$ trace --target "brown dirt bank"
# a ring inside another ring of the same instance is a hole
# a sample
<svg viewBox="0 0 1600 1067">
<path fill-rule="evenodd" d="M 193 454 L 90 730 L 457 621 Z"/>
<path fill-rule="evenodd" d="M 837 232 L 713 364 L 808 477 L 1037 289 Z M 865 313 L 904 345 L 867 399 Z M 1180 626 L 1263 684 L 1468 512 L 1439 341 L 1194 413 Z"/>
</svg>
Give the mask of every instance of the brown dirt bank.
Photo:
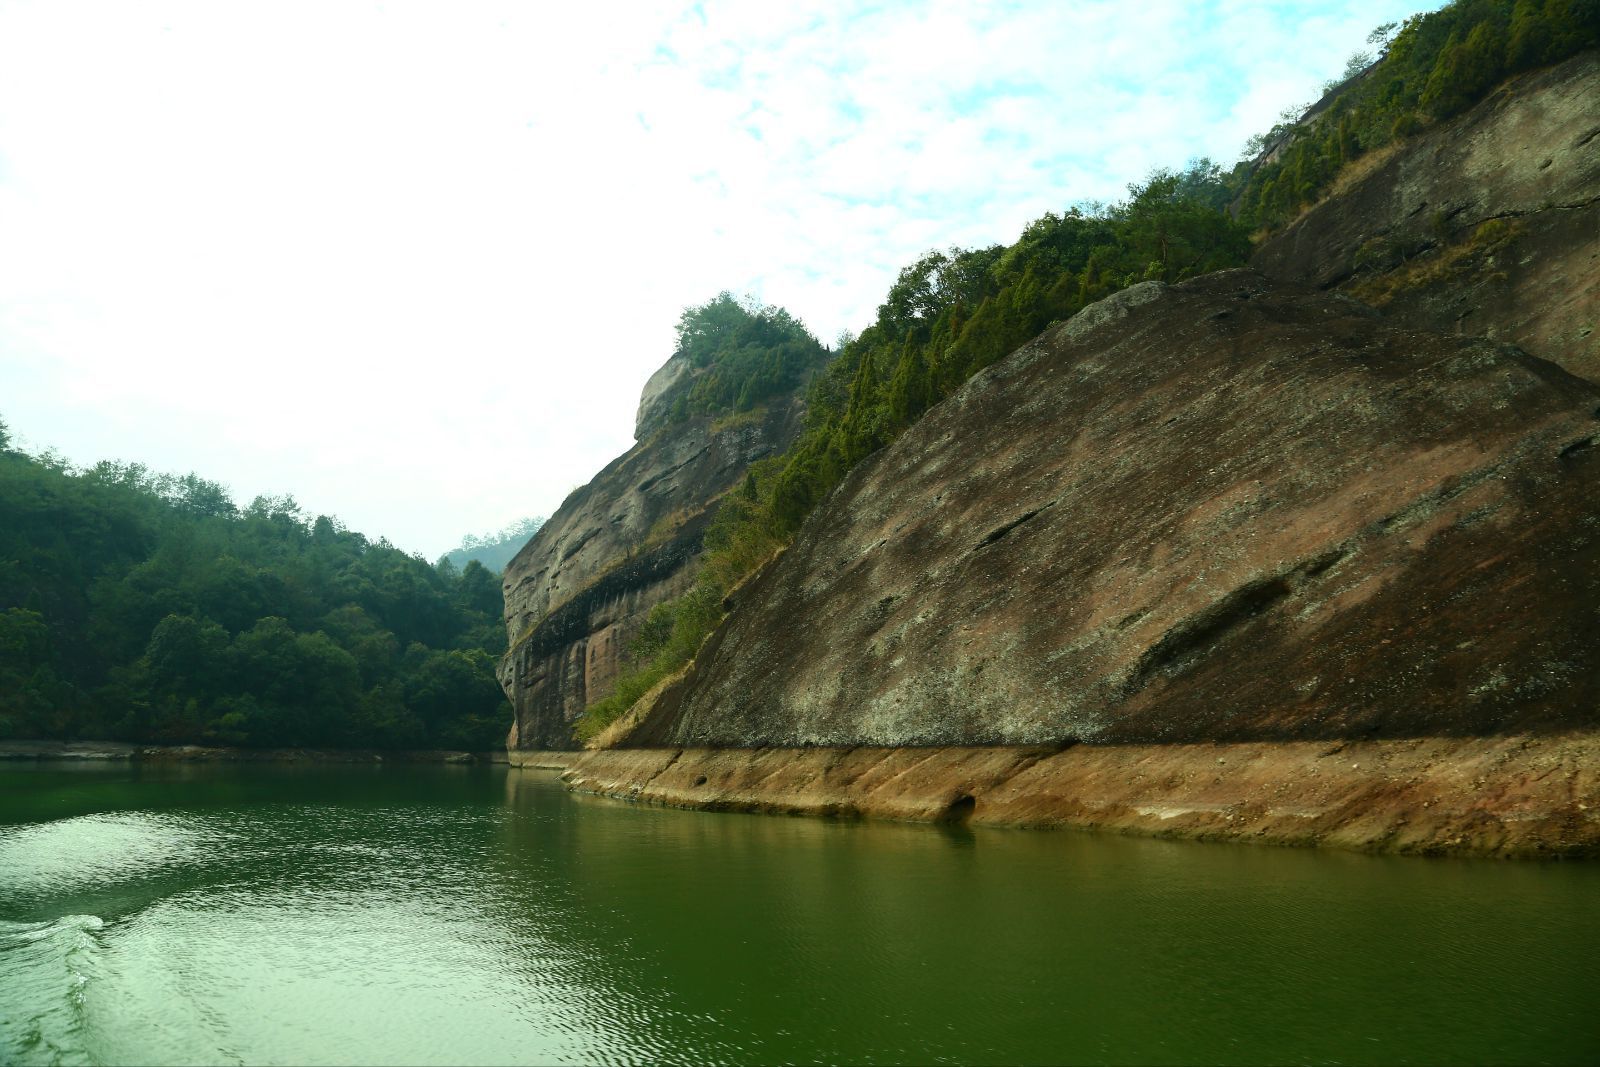
<svg viewBox="0 0 1600 1067">
<path fill-rule="evenodd" d="M 807 814 L 1040 828 L 1076 827 L 1160 836 L 1325 846 L 1365 851 L 1531 857 L 1600 855 L 1600 733 L 1367 741 L 1041 747 L 622 749 L 576 753 L 562 779 L 575 791 L 703 810 Z"/>
<path fill-rule="evenodd" d="M 69 742 L 49 740 L 25 740 L 21 741 L 0 741 L 0 761 L 41 760 L 158 762 L 303 762 L 326 763 L 507 763 L 506 753 L 498 751 L 477 753 L 447 750 L 299 749 L 251 749 L 220 746 L 183 745 L 179 746 L 147 745 L 122 742 Z"/>
</svg>

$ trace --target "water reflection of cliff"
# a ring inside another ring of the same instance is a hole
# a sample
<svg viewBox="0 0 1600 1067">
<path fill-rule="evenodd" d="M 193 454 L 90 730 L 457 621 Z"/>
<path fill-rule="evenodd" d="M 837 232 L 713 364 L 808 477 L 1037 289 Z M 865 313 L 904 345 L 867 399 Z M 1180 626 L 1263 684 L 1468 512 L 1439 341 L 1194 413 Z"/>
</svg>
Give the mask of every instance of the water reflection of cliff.
<svg viewBox="0 0 1600 1067">
<path fill-rule="evenodd" d="M 1406 1057 L 1391 1035 L 1417 1033 L 1415 1049 L 1478 1051 L 1549 1040 L 1498 1003 L 1508 986 L 1489 964 L 1493 943 L 1521 944 L 1521 980 L 1542 988 L 1538 996 L 1582 1014 L 1570 985 L 1531 963 L 1530 944 L 1564 940 L 1563 923 L 1600 937 L 1600 919 L 1578 919 L 1600 873 L 1565 884 L 1544 869 L 1430 864 L 1353 855 L 1212 846 L 1067 833 L 1042 833 L 688 812 L 564 794 L 554 774 L 512 771 L 507 777 L 506 847 L 550 894 L 534 906 L 570 933 L 589 987 L 627 992 L 612 1020 L 658 1059 L 925 1061 L 937 1055 L 968 1062 L 1104 1059 L 1193 1060 L 1264 1059 L 1349 1058 L 1349 1043 L 1329 1018 L 1365 1018 L 1387 1057 Z M 1463 954 L 1482 957 L 1484 971 L 1462 977 Z M 1466 1020 L 1460 1006 L 1471 1001 L 1485 1010 Z"/>
</svg>

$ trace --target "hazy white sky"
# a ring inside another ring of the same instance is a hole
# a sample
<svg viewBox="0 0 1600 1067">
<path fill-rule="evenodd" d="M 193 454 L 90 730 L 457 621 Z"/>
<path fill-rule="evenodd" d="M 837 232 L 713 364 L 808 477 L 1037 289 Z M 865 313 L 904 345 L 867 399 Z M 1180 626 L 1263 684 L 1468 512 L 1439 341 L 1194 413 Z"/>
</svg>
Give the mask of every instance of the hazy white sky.
<svg viewBox="0 0 1600 1067">
<path fill-rule="evenodd" d="M 241 504 L 259 493 L 293 493 L 306 508 L 433 558 L 461 539 L 527 514 L 545 514 L 630 443 L 638 389 L 670 352 L 678 312 L 724 288 L 788 307 L 824 340 L 866 325 L 898 270 L 928 248 L 1012 241 L 1027 220 L 1085 199 L 1114 199 L 1152 168 L 1207 154 L 1227 163 L 1286 106 L 1312 101 L 1374 26 L 1437 3 L 1372 0 L 1317 4 L 1256 2 L 776 3 L 289 2 L 0 0 L 0 414 L 28 448 L 55 447 L 75 463 L 115 457 L 227 483 Z"/>
</svg>

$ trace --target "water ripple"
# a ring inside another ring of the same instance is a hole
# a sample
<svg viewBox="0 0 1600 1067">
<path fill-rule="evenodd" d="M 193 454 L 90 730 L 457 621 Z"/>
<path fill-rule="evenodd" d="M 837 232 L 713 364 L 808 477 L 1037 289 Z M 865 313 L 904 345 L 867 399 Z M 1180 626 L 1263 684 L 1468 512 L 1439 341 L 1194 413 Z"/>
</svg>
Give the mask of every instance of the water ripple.
<svg viewBox="0 0 1600 1067">
<path fill-rule="evenodd" d="M 398 770 L 360 776 L 225 769 L 114 781 L 105 810 L 40 821 L 37 800 L 0 837 L 0 1063 L 260 1063 L 1241 1062 L 1592 1061 L 1600 1050 L 1591 996 L 1600 985 L 1600 867 L 1442 863 L 1052 834 L 977 831 L 955 836 L 925 827 L 710 815 L 587 802 L 536 776 Z M 74 795 L 89 796 L 93 780 L 79 773 Z"/>
</svg>

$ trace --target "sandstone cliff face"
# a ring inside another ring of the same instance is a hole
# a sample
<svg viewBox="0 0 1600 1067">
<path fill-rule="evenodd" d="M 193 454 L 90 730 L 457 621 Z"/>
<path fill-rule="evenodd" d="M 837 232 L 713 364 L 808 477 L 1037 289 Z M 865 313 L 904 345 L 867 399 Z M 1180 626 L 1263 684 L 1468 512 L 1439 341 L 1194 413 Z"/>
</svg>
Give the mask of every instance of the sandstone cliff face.
<svg viewBox="0 0 1600 1067">
<path fill-rule="evenodd" d="M 1579 375 L 1600 381 L 1600 70 L 1600 52 L 1589 51 L 1553 67 L 1513 79 L 1474 108 L 1353 169 L 1366 172 L 1259 248 L 1251 263 L 1272 278 L 1346 290 L 1381 307 L 1393 320 L 1422 328 L 1508 340 Z"/>
<path fill-rule="evenodd" d="M 1600 447 L 1600 389 L 1506 344 L 1399 328 L 1355 301 L 1233 270 L 1170 287 L 1148 282 L 1094 305 L 979 375 L 890 446 L 863 463 L 808 522 L 792 547 L 744 590 L 684 681 L 661 697 L 627 743 L 724 746 L 894 745 L 1232 741 L 1471 734 L 1593 726 L 1600 692 Z"/>
<path fill-rule="evenodd" d="M 641 442 L 572 494 L 504 570 L 503 585 L 510 650 L 500 665 L 500 681 L 515 709 L 510 748 L 573 748 L 570 726 L 588 703 L 608 695 L 621 668 L 627 645 L 653 606 L 684 592 L 693 582 L 703 534 L 716 500 L 740 480 L 751 462 L 787 447 L 801 425 L 802 407 L 790 397 L 753 417 L 737 418 L 720 428 L 705 415 L 669 424 L 665 412 L 677 386 L 690 380 L 693 373 L 674 358 L 652 377 L 641 401 L 638 424 Z"/>
</svg>

